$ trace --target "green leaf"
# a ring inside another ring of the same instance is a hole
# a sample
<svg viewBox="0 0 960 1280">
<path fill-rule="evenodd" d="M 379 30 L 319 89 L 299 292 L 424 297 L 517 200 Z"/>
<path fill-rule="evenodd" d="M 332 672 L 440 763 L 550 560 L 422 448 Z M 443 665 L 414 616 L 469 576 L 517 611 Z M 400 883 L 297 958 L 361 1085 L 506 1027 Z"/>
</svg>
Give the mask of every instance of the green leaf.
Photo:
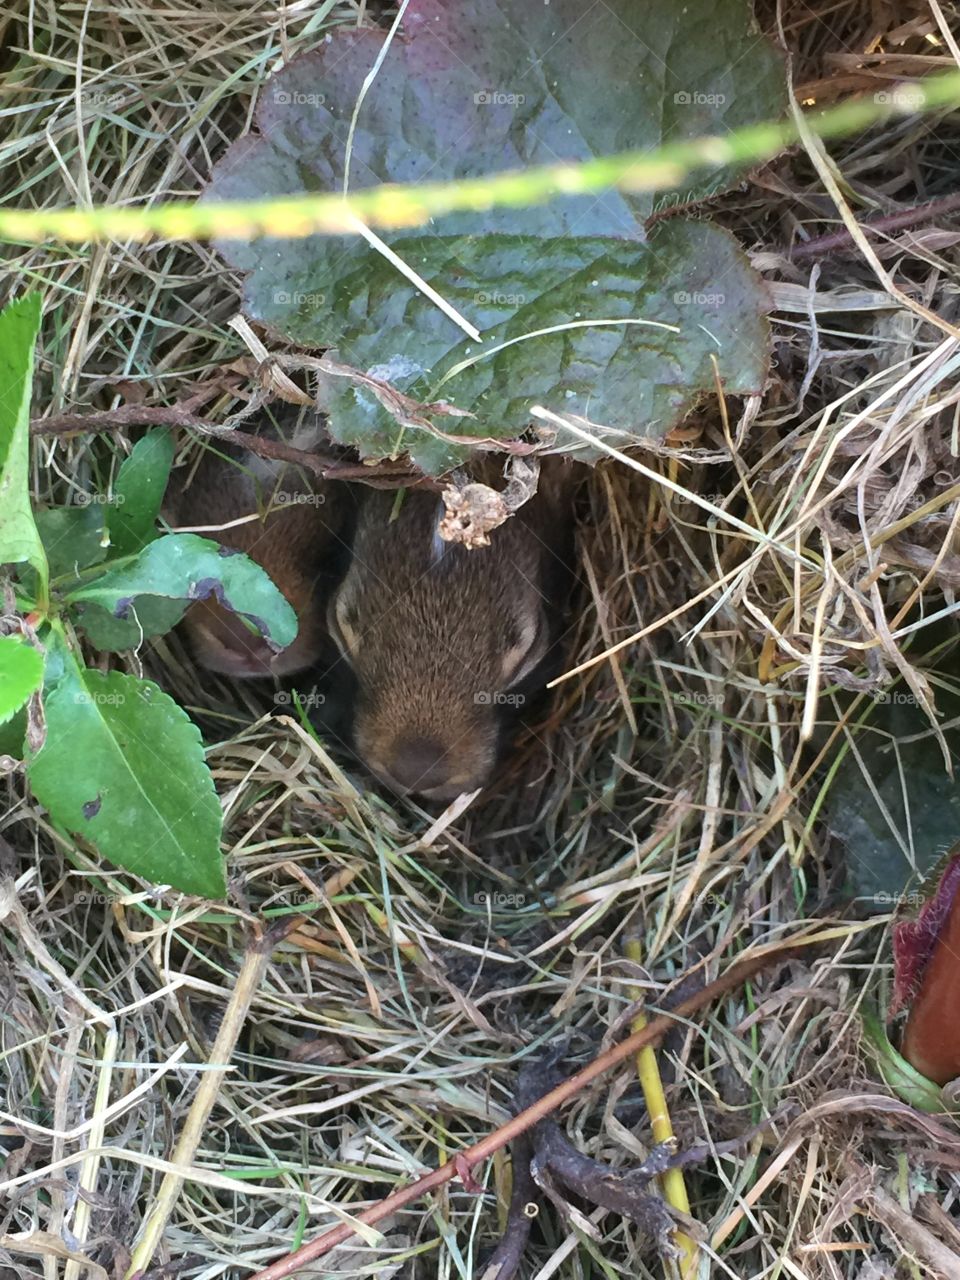
<svg viewBox="0 0 960 1280">
<path fill-rule="evenodd" d="M 534 402 L 627 433 L 626 438 L 664 434 L 715 379 L 708 355 L 715 353 L 727 391 L 745 394 L 762 388 L 770 359 L 764 288 L 727 232 L 698 222 L 671 220 L 645 236 L 642 223 L 654 210 L 652 196 L 609 191 L 598 197 L 569 196 L 538 206 L 453 214 L 436 220 L 427 231 L 386 232 L 388 246 L 483 336 L 479 344 L 362 237 L 230 240 L 218 247 L 231 264 L 248 274 L 244 307 L 251 316 L 304 346 L 337 348 L 339 363 L 356 372 L 337 377 L 330 416 L 333 435 L 375 457 L 407 450 L 424 468 L 440 471 L 465 457 L 467 446 L 436 435 L 509 437 L 528 425 Z M 235 199 L 343 189 L 347 137 L 352 138 L 349 183 L 352 190 L 378 183 L 468 178 L 539 163 L 581 159 L 729 129 L 780 114 L 786 102 L 780 56 L 752 32 L 746 0 L 690 0 L 682 5 L 646 5 L 614 0 L 585 10 L 580 0 L 477 0 L 466 14 L 450 0 L 412 0 L 404 19 L 405 36 L 394 39 L 366 92 L 363 84 L 383 50 L 383 32 L 343 28 L 271 79 L 260 99 L 257 134 L 236 141 L 216 168 L 207 199 Z M 688 201 L 731 185 L 737 174 L 719 169 L 664 196 L 662 203 Z"/>
<path fill-rule="evenodd" d="M 25 738 L 27 727 L 27 717 L 25 708 L 21 708 L 8 720 L 0 724 L 0 755 L 6 755 L 15 760 L 22 760 L 25 753 Z"/>
<path fill-rule="evenodd" d="M 194 601 L 212 596 L 248 620 L 279 651 L 296 637 L 297 621 L 294 611 L 261 567 L 244 555 L 221 547 L 215 542 L 190 534 L 172 534 L 159 537 L 128 563 L 110 570 L 67 596 L 71 604 L 96 605 L 117 620 L 129 623 L 133 646 L 145 635 L 161 633 L 178 620 L 174 611 L 156 607 L 157 603 Z"/>
<path fill-rule="evenodd" d="M 79 571 L 101 562 L 105 557 L 103 509 L 99 504 L 87 503 L 81 505 L 40 509 L 35 512 L 36 524 L 47 555 L 51 574 L 55 578 L 75 576 Z"/>
<path fill-rule="evenodd" d="M 174 455 L 173 433 L 166 429 L 156 429 L 139 440 L 119 468 L 112 492 L 112 506 L 108 513 L 107 521 L 114 550 L 111 559 L 136 553 L 157 537 L 156 523 L 168 481 Z"/>
<path fill-rule="evenodd" d="M 116 671 L 105 674 L 79 667 L 71 655 L 64 654 L 64 674 L 45 696 L 46 738 L 40 750 L 28 760 L 28 775 L 33 791 L 58 825 L 91 841 L 105 858 L 134 873 L 202 897 L 219 898 L 225 894 L 224 869 L 219 847 L 222 818 L 215 788 L 205 761 L 199 730 L 180 707 L 155 684 Z"/>
<path fill-rule="evenodd" d="M 29 449 L 29 411 L 35 346 L 41 320 L 41 300 L 39 294 L 33 293 L 11 304 L 0 313 L 0 563 L 30 563 L 38 574 L 40 603 L 46 605 L 48 570 L 43 548 L 31 511 L 28 483 Z"/>
<path fill-rule="evenodd" d="M 158 429 L 143 437 L 120 466 L 109 500 L 101 495 L 76 494 L 72 506 L 43 509 L 36 513 L 36 521 L 54 578 L 74 574 L 106 559 L 115 560 L 137 553 L 157 537 L 156 523 L 167 484 L 174 453 L 172 434 L 166 429 Z"/>
<path fill-rule="evenodd" d="M 183 601 L 140 595 L 133 599 L 126 617 L 120 619 L 95 603 L 79 604 L 76 622 L 94 648 L 106 652 L 121 652 L 137 649 L 146 638 L 167 634 L 180 622 L 189 604 Z"/>
<path fill-rule="evenodd" d="M 19 637 L 6 636 L 0 638 L 0 724 L 10 720 L 19 709 L 24 706 L 30 697 L 42 685 L 44 668 L 43 658 L 38 651 Z"/>
</svg>

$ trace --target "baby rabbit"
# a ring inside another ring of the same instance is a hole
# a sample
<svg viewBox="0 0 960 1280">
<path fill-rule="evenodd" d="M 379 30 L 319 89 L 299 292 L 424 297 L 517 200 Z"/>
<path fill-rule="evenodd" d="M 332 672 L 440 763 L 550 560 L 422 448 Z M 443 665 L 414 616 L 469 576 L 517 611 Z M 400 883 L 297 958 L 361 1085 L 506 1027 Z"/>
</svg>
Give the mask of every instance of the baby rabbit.
<svg viewBox="0 0 960 1280">
<path fill-rule="evenodd" d="M 511 720 L 553 673 L 568 568 L 572 519 L 565 498 L 569 491 L 566 466 L 559 464 L 562 475 L 542 473 L 538 493 L 490 534 L 490 546 L 470 548 L 442 540 L 437 529 L 445 507 L 439 495 L 417 489 L 399 494 L 368 490 L 360 511 L 350 567 L 329 608 L 330 631 L 356 676 L 353 745 L 372 772 L 395 791 L 443 802 L 487 784 L 500 754 Z"/>
<path fill-rule="evenodd" d="M 245 451 L 232 450 L 228 460 L 207 449 L 186 487 L 169 499 L 167 514 L 172 523 L 218 541 L 225 550 L 244 552 L 265 569 L 298 615 L 298 635 L 288 647 L 278 652 L 238 615 L 212 596 L 191 605 L 182 621 L 197 659 L 205 668 L 234 677 L 285 676 L 315 664 L 327 641 L 325 607 L 337 576 L 337 567 L 345 544 L 341 536 L 347 518 L 348 488 L 321 480 L 290 464 L 267 461 Z"/>
</svg>

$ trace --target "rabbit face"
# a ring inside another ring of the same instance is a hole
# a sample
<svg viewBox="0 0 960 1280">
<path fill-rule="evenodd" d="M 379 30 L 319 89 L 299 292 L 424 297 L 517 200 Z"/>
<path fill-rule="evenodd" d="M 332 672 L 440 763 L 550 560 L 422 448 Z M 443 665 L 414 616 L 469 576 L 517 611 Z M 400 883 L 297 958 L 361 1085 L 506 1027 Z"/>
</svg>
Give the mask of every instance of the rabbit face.
<svg viewBox="0 0 960 1280">
<path fill-rule="evenodd" d="M 544 544 L 528 513 L 514 516 L 492 534 L 491 546 L 471 550 L 441 541 L 435 532 L 443 504 L 434 494 L 407 492 L 393 521 L 394 494 L 372 493 L 361 510 L 351 566 L 329 609 L 329 629 L 353 670 L 357 686 L 353 728 L 354 746 L 373 773 L 394 790 L 442 802 L 486 785 L 502 749 L 505 731 L 536 687 L 557 632 L 544 588 Z"/>
</svg>

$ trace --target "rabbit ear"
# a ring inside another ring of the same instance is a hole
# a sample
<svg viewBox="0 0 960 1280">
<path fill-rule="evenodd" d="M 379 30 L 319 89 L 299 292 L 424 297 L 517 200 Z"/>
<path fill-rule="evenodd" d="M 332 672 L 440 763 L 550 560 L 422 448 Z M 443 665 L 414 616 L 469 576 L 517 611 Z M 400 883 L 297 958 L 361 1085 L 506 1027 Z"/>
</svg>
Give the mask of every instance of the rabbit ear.
<svg viewBox="0 0 960 1280">
<path fill-rule="evenodd" d="M 345 586 L 329 602 L 327 613 L 328 630 L 341 653 L 348 661 L 356 659 L 360 648 L 360 638 L 354 626 L 354 613 Z"/>
<path fill-rule="evenodd" d="M 549 628 L 543 608 L 538 608 L 535 614 L 524 620 L 516 643 L 508 649 L 504 655 L 502 666 L 502 676 L 508 689 L 514 687 L 528 677 L 536 668 L 546 655 L 549 647 Z"/>
</svg>

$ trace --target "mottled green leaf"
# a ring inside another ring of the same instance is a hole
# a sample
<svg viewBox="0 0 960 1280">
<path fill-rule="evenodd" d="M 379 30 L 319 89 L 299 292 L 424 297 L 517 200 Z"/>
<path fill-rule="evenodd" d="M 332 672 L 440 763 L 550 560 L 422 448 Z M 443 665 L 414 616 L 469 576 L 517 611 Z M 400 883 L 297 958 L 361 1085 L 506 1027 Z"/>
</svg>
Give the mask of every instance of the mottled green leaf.
<svg viewBox="0 0 960 1280">
<path fill-rule="evenodd" d="M 763 288 L 729 234 L 700 222 L 670 221 L 646 236 L 642 223 L 655 209 L 650 194 L 609 193 L 561 198 L 544 205 L 445 216 L 427 230 L 386 232 L 389 248 L 482 334 L 480 345 L 363 237 L 323 237 L 226 241 L 219 247 L 231 263 L 248 274 L 244 305 L 251 316 L 305 346 L 335 348 L 339 362 L 409 396 L 420 409 L 377 397 L 369 382 L 338 378 L 330 409 L 334 436 L 375 457 L 407 449 L 422 466 L 439 472 L 465 456 L 466 447 L 437 438 L 431 427 L 455 436 L 507 438 L 527 426 L 534 402 L 627 433 L 626 437 L 662 435 L 715 380 L 709 356 L 716 355 L 724 384 L 731 393 L 757 392 L 764 382 L 770 357 Z M 779 115 L 785 103 L 780 57 L 752 32 L 746 0 L 692 0 L 682 5 L 644 5 L 618 0 L 585 8 L 579 0 L 479 0 L 465 9 L 449 0 L 414 0 L 368 89 L 363 86 L 385 42 L 382 31 L 343 28 L 267 82 L 257 112 L 258 133 L 236 141 L 217 167 L 207 198 L 234 199 L 343 189 L 349 135 L 351 190 L 383 182 L 470 178 L 510 168 L 646 148 Z M 661 194 L 660 205 L 687 201 L 730 185 L 737 175 L 719 168 Z M 455 416 L 433 402 L 439 399 L 472 416 Z"/>
<path fill-rule="evenodd" d="M 131 602 L 125 617 L 120 618 L 93 602 L 77 605 L 76 623 L 95 649 L 107 652 L 121 652 L 138 648 L 146 638 L 167 634 L 180 622 L 188 606 L 188 602 L 138 594 Z"/>
<path fill-rule="evenodd" d="M 0 756 L 6 755 L 15 760 L 22 760 L 25 752 L 24 744 L 27 726 L 27 716 L 25 708 L 21 708 L 7 721 L 0 723 Z"/>
</svg>

